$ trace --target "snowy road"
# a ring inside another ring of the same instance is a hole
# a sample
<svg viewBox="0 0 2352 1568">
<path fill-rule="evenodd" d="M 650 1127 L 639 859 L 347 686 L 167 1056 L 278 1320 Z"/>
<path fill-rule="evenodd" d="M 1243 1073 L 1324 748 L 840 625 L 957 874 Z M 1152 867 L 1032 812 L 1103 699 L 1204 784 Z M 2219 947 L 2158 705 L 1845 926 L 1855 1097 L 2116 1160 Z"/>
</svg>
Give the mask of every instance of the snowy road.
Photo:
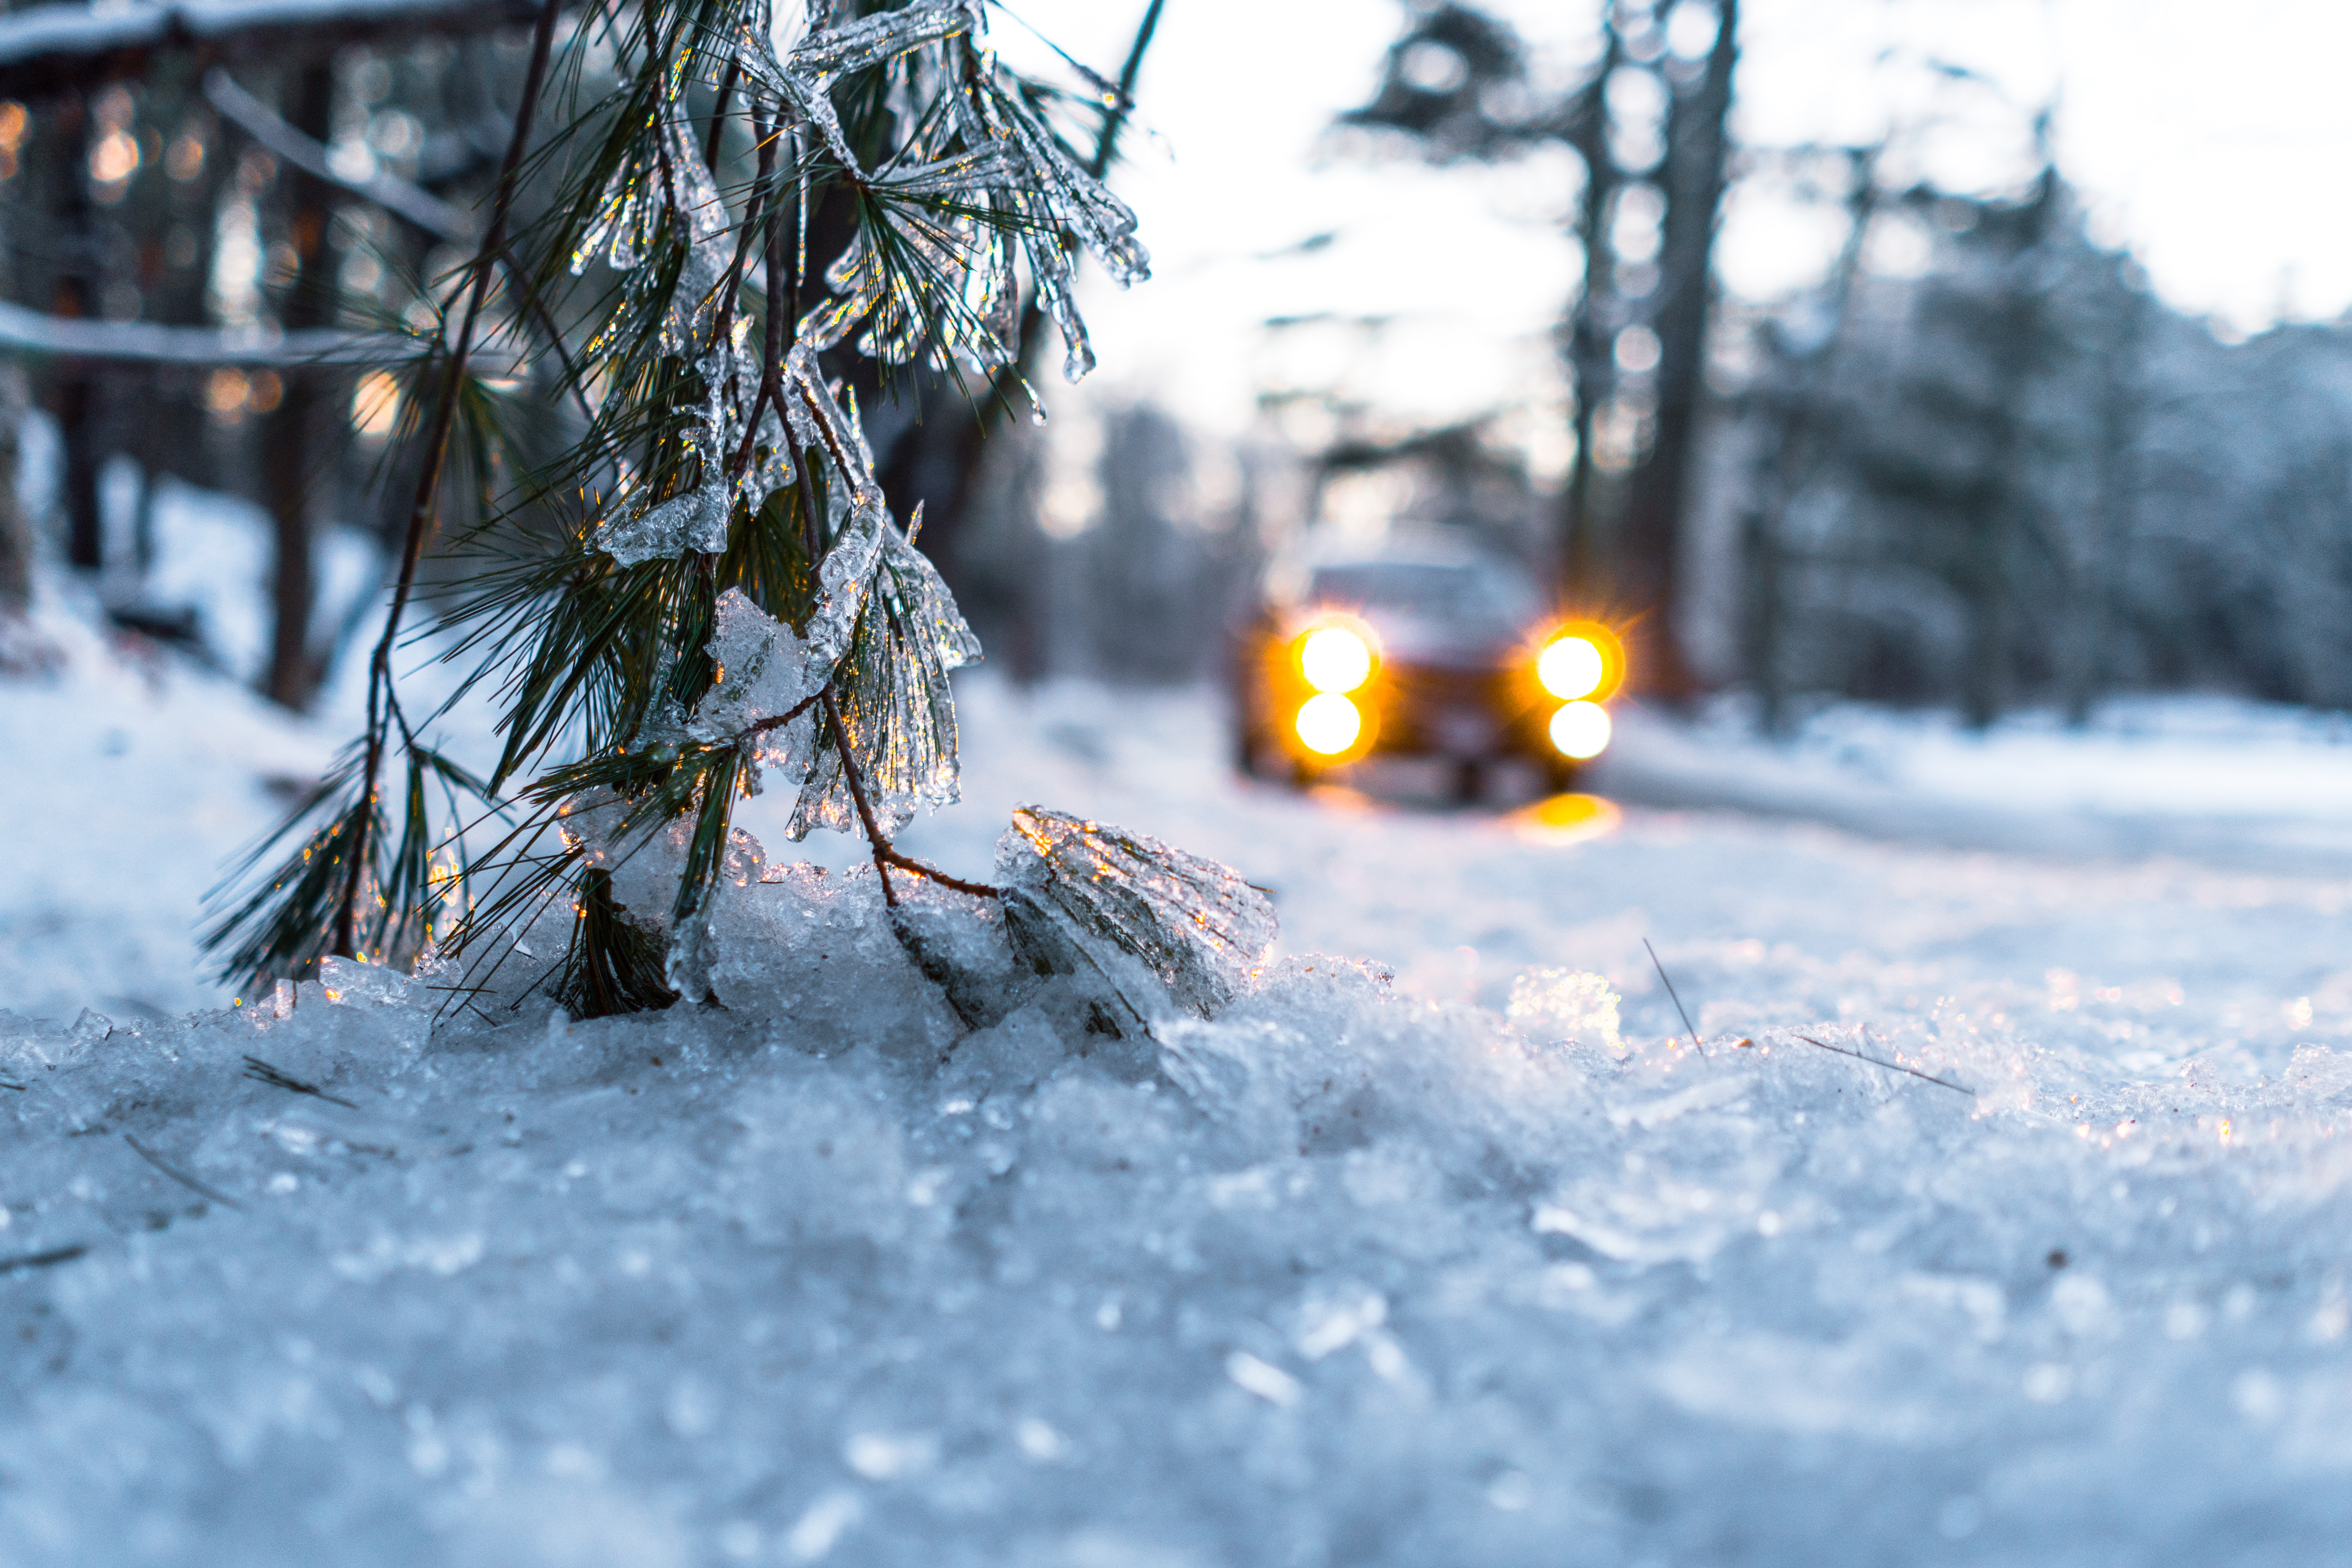
<svg viewBox="0 0 2352 1568">
<path fill-rule="evenodd" d="M 396 983 L 305 990 L 295 1011 L 0 1032 L 0 1558 L 21 1564 L 352 1562 L 409 1564 L 1037 1563 L 1074 1568 L 1383 1563 L 2303 1563 L 2331 1559 L 2352 1523 L 2352 881 L 2341 874 L 1919 847 L 1742 814 L 1602 809 L 1580 825 L 1330 791 L 1308 800 L 1228 778 L 1213 713 L 1196 700 L 1055 692 L 1024 704 L 983 683 L 966 689 L 971 803 L 920 827 L 909 847 L 977 872 L 1016 798 L 1096 815 L 1226 860 L 1278 896 L 1278 960 L 1230 1013 L 1143 1043 L 1064 1037 L 1032 1009 L 966 1038 L 873 921 L 870 881 L 792 875 L 730 905 L 719 1010 L 426 1036 Z M 252 776 L 318 742 L 177 698 L 78 785 L 0 757 L 0 794 L 42 803 L 46 879 L 5 883 L 16 976 L 47 951 L 126 987 L 92 931 L 171 984 L 168 936 L 207 865 L 189 841 L 267 812 Z M 1708 1039 L 1703 1058 L 1681 1043 L 1643 942 L 1653 942 Z M 164 732 L 215 735 L 173 774 L 127 764 Z M 56 734 L 101 725 L 55 691 L 34 703 Z M 1821 1051 L 1799 1035 L 1911 1065 L 1957 1089 Z M 148 903 L 105 873 L 131 832 Z M 213 814 L 151 822 L 177 785 Z"/>
</svg>

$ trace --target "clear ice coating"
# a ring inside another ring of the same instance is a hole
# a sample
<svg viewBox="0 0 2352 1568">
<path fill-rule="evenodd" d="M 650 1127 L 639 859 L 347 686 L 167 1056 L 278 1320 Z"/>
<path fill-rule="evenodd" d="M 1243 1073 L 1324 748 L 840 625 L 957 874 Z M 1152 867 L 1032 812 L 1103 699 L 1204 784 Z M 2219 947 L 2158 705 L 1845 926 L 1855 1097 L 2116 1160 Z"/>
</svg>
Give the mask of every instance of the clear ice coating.
<svg viewBox="0 0 2352 1568">
<path fill-rule="evenodd" d="M 763 409 L 750 461 L 740 476 L 730 479 L 727 470 L 745 435 L 743 410 L 753 401 L 758 368 L 743 345 L 749 327 L 739 321 L 733 335 L 739 341 L 719 345 L 698 362 L 705 394 L 694 425 L 681 439 L 700 464 L 701 479 L 692 489 L 639 512 L 625 512 L 598 525 L 594 542 L 625 567 L 691 551 L 716 554 L 726 551 L 737 500 L 756 510 L 772 491 L 791 482 L 784 428 L 772 411 Z M 615 502 L 625 510 L 630 494 L 625 486 Z"/>
<path fill-rule="evenodd" d="M 1180 1006 L 1206 1017 L 1223 1007 L 1274 941 L 1279 928 L 1271 902 L 1231 868 L 1148 837 L 1032 805 L 1017 809 L 996 850 L 999 881 L 1066 921 L 1087 938 L 1107 942 L 1139 960 L 1156 975 Z"/>
<path fill-rule="evenodd" d="M 877 817 L 886 832 L 909 820 L 919 806 L 935 809 L 959 799 L 958 734 L 949 673 L 980 659 L 980 646 L 932 563 L 885 519 L 873 587 L 866 598 L 865 616 L 835 682 L 838 710 Z M 787 833 L 796 840 L 818 826 L 851 832 L 859 826 L 834 735 L 824 731 Z"/>
<path fill-rule="evenodd" d="M 866 190 L 859 234 L 826 275 L 835 295 L 804 316 L 799 335 L 823 348 L 856 337 L 859 352 L 892 363 L 920 360 L 943 369 L 959 359 L 996 370 L 1012 360 L 1014 256 L 1025 250 L 1039 297 L 1066 338 L 1065 376 L 1077 381 L 1096 362 L 1073 296 L 1071 241 L 1096 254 L 1122 287 L 1147 279 L 1150 266 L 1131 210 L 1078 165 L 1032 107 L 999 84 L 992 58 L 977 46 L 985 20 L 974 0 L 923 0 L 916 5 L 806 33 L 780 53 L 784 32 L 763 11 L 744 21 L 731 36 L 735 57 L 746 79 L 770 100 L 788 126 L 812 126 L 831 158 Z M 844 74 L 909 55 L 945 103 L 946 112 L 919 117 L 915 134 L 874 173 L 865 171 L 844 140 L 829 91 Z M 931 45 L 944 51 L 936 61 L 920 52 Z"/>
<path fill-rule="evenodd" d="M 688 732 L 696 739 L 711 743 L 744 734 L 758 724 L 784 715 L 811 697 L 831 674 L 832 663 L 819 648 L 761 609 L 739 588 L 730 588 L 715 601 L 713 631 L 706 648 L 717 666 L 714 686 L 694 708 Z"/>
<path fill-rule="evenodd" d="M 595 542 L 623 567 L 631 567 L 651 560 L 674 557 L 688 550 L 718 554 L 726 549 L 732 506 L 732 488 L 715 471 L 698 487 L 625 520 L 608 521 L 599 526 Z"/>
</svg>

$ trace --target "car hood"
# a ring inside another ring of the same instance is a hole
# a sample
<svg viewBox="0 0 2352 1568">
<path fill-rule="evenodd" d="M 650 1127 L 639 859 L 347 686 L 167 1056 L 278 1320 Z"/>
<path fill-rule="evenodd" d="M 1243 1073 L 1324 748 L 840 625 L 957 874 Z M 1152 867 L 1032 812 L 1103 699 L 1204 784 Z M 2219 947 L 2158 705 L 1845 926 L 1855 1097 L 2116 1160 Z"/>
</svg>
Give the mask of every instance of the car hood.
<svg viewBox="0 0 2352 1568">
<path fill-rule="evenodd" d="M 1406 614 L 1373 611 L 1360 614 L 1379 638 L 1382 660 L 1394 664 L 1449 668 L 1484 668 L 1504 663 L 1519 640 L 1518 635 L 1489 627 L 1478 628 Z"/>
</svg>

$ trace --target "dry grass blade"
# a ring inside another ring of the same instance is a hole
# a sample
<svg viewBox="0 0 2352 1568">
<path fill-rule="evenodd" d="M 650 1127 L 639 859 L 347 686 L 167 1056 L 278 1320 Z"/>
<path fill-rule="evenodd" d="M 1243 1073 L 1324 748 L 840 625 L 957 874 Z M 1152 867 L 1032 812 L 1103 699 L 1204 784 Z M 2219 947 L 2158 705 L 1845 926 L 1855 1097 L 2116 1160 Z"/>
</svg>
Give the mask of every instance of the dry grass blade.
<svg viewBox="0 0 2352 1568">
<path fill-rule="evenodd" d="M 71 1244 L 39 1252 L 0 1258 L 0 1277 L 16 1272 L 51 1267 L 75 1260 L 86 1255 L 89 1249 L 85 1244 Z"/>
<path fill-rule="evenodd" d="M 1645 936 L 1643 944 L 1669 994 L 1698 1054 L 1704 1058 L 1706 1055 L 1678 994 L 1651 943 Z"/>
<path fill-rule="evenodd" d="M 164 1175 L 205 1197 L 235 1210 L 243 1211 L 242 1204 L 193 1175 L 177 1168 L 141 1143 L 134 1136 L 126 1133 L 123 1140 L 136 1153 Z"/>
<path fill-rule="evenodd" d="M 1889 1062 L 1861 1052 L 1830 1045 L 1811 1037 L 1800 1035 L 1794 1037 L 1823 1050 L 1868 1063 L 1890 1071 L 1905 1074 L 1975 1098 L 1975 1091 L 1944 1079 L 1932 1076 L 1898 1063 Z"/>
<path fill-rule="evenodd" d="M 310 1096 L 353 1110 L 359 1109 L 354 1102 L 326 1092 L 315 1086 L 291 1077 L 274 1066 L 251 1055 L 243 1058 L 246 1067 L 246 1078 L 297 1094 Z"/>
</svg>

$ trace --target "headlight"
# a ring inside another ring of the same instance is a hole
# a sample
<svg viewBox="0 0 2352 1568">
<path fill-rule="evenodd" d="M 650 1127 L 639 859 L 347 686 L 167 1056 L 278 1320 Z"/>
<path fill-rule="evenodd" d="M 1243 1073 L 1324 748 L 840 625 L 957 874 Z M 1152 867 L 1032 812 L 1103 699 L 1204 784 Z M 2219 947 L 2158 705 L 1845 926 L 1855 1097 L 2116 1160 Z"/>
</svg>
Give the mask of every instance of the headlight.
<svg viewBox="0 0 2352 1568">
<path fill-rule="evenodd" d="M 1340 694 L 1326 691 L 1306 700 L 1296 716 L 1294 727 L 1300 742 L 1318 755 L 1337 756 L 1352 747 L 1362 731 L 1363 719 L 1355 703 Z"/>
<path fill-rule="evenodd" d="M 1589 637 L 1574 635 L 1558 637 L 1543 648 L 1538 662 L 1538 679 L 1545 689 L 1555 697 L 1568 701 L 1591 696 L 1602 683 L 1606 676 L 1606 661 L 1600 648 Z"/>
<path fill-rule="evenodd" d="M 1326 626 L 1308 632 L 1298 647 L 1301 672 L 1307 684 L 1320 693 L 1333 694 L 1354 690 L 1369 680 L 1373 666 L 1373 650 L 1364 637 L 1346 626 Z"/>
<path fill-rule="evenodd" d="M 1595 757 L 1609 746 L 1613 725 L 1606 709 L 1590 700 L 1569 701 L 1553 715 L 1549 727 L 1549 737 L 1556 749 L 1566 757 L 1580 761 Z"/>
</svg>

